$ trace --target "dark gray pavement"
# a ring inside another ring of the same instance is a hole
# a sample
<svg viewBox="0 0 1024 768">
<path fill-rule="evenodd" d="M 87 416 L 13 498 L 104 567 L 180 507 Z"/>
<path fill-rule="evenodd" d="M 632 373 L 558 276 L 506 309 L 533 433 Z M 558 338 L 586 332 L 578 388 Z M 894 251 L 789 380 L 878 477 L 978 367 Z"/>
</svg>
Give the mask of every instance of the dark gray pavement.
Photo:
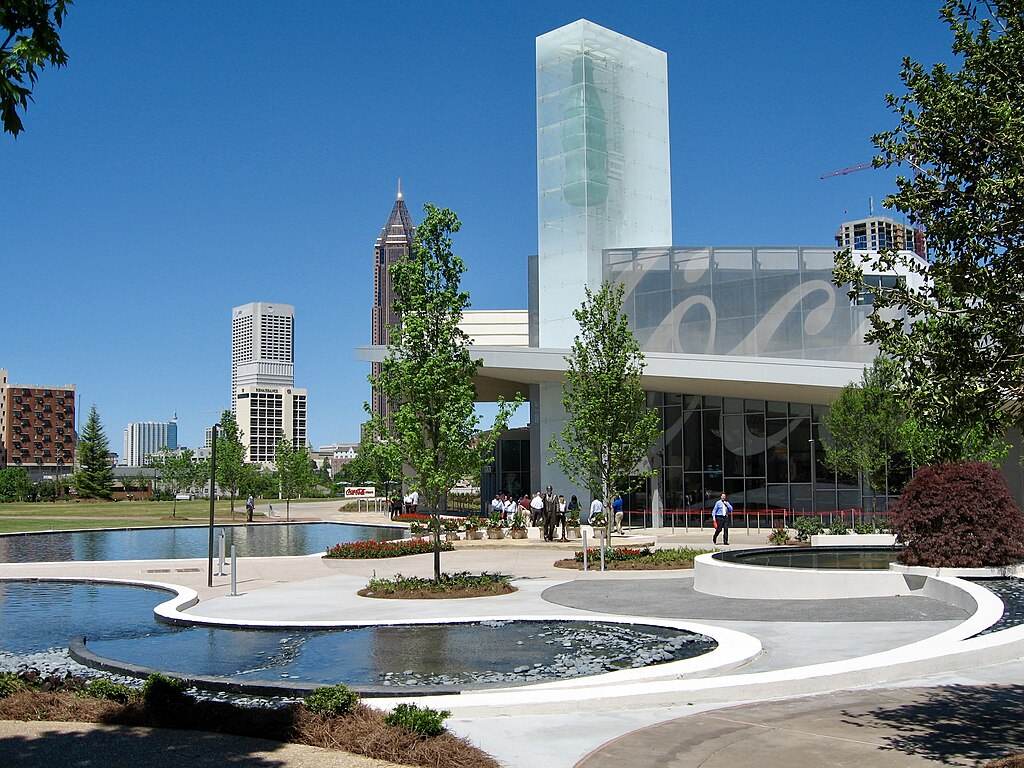
<svg viewBox="0 0 1024 768">
<path fill-rule="evenodd" d="M 543 599 L 560 605 L 611 614 L 649 616 L 707 621 L 823 622 L 938 621 L 962 621 L 970 617 L 967 612 L 950 604 L 919 596 L 902 596 L 824 600 L 765 600 L 724 598 L 693 591 L 692 578 L 675 580 L 655 579 L 634 579 L 627 583 L 599 581 L 565 583 L 548 588 L 542 594 Z"/>
</svg>

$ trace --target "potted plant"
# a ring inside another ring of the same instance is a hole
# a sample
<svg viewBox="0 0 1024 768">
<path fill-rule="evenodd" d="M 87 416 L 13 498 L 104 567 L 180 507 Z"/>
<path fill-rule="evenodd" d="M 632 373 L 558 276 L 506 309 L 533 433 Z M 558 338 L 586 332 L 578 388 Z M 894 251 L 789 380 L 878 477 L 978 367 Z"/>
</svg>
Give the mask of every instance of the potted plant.
<svg viewBox="0 0 1024 768">
<path fill-rule="evenodd" d="M 511 533 L 511 538 L 516 539 L 523 539 L 527 538 L 527 529 L 524 516 L 521 510 L 517 510 L 514 514 L 510 529 Z"/>
<path fill-rule="evenodd" d="M 502 528 L 502 523 L 500 515 L 498 512 L 493 512 L 490 516 L 487 525 L 487 535 L 488 539 L 500 539 L 504 538 L 504 532 Z"/>
<path fill-rule="evenodd" d="M 412 522 L 409 526 L 410 533 L 413 538 L 422 538 L 426 536 L 427 530 L 425 526 L 418 522 Z"/>
<path fill-rule="evenodd" d="M 466 536 L 467 540 L 477 540 L 482 538 L 482 533 L 480 530 L 484 522 L 477 516 L 473 515 L 468 517 L 466 523 Z"/>
<path fill-rule="evenodd" d="M 773 531 L 767 538 L 768 543 L 779 546 L 787 544 L 790 540 L 789 529 L 780 526 Z"/>
<path fill-rule="evenodd" d="M 596 530 L 600 528 L 605 528 L 607 521 L 606 514 L 602 511 L 591 516 L 588 523 Z"/>
<path fill-rule="evenodd" d="M 580 514 L 578 509 L 574 509 L 568 513 L 566 521 L 566 537 L 569 539 L 581 539 L 580 518 Z"/>
<path fill-rule="evenodd" d="M 443 522 L 446 540 L 449 541 L 455 541 L 459 540 L 459 536 L 458 532 L 459 528 L 459 522 L 453 518 L 446 518 Z"/>
</svg>

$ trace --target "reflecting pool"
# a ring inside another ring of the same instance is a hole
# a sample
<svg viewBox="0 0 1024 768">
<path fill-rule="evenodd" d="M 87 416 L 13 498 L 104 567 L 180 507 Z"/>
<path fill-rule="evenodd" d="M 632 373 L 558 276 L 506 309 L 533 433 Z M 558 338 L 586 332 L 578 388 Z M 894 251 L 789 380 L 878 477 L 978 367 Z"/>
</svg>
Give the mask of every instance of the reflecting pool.
<svg viewBox="0 0 1024 768">
<path fill-rule="evenodd" d="M 483 621 L 465 624 L 380 626 L 333 630 L 249 630 L 174 626 L 155 621 L 151 608 L 168 597 L 163 591 L 137 587 L 57 582 L 0 582 L 0 650 L 18 655 L 65 648 L 72 636 L 86 636 L 88 651 L 107 659 L 185 675 L 227 677 L 241 681 L 328 684 L 342 682 L 355 687 L 422 686 L 454 686 L 479 687 L 522 684 L 594 674 L 696 657 L 717 647 L 712 638 L 678 629 L 600 621 Z"/>
<path fill-rule="evenodd" d="M 889 564 L 896 561 L 901 548 L 890 546 L 856 547 L 852 546 L 818 547 L 802 547 L 784 546 L 731 552 L 718 552 L 713 557 L 727 562 L 748 565 L 810 569 L 888 570 Z"/>
<path fill-rule="evenodd" d="M 134 560 L 202 558 L 208 557 L 209 529 L 206 525 L 156 528 L 31 533 L 0 535 L 0 562 L 14 563 L 33 562 Z M 408 533 L 401 527 L 355 525 L 338 523 L 275 523 L 215 526 L 215 539 L 222 531 L 225 535 L 227 553 L 233 543 L 238 555 L 242 557 L 304 555 L 322 552 L 336 544 L 365 540 L 384 540 L 402 538 Z"/>
</svg>

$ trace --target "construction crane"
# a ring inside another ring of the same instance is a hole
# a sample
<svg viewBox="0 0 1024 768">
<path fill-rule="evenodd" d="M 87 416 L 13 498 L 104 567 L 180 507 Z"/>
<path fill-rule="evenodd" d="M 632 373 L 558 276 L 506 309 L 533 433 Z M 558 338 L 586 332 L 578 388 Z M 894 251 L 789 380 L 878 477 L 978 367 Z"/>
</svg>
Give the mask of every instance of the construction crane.
<svg viewBox="0 0 1024 768">
<path fill-rule="evenodd" d="M 827 173 L 819 178 L 824 179 L 847 174 L 863 170 L 873 167 L 871 162 L 845 168 Z"/>
<path fill-rule="evenodd" d="M 927 258 L 927 252 L 925 234 L 924 229 L 917 225 L 913 227 L 914 237 L 913 250 L 922 258 Z M 849 174 L 874 167 L 873 163 L 869 162 L 848 167 L 827 173 L 819 177 L 822 179 L 827 179 L 833 177 Z M 914 172 L 915 177 L 921 173 L 915 167 Z M 873 201 L 871 207 L 873 213 Z"/>
</svg>

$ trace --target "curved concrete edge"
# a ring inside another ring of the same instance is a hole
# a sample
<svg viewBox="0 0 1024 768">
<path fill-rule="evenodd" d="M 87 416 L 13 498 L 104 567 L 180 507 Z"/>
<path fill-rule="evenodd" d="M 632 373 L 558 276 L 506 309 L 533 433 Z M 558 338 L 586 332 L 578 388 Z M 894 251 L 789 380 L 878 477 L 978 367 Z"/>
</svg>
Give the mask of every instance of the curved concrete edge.
<svg viewBox="0 0 1024 768">
<path fill-rule="evenodd" d="M 160 605 L 174 604 L 182 608 L 190 607 L 199 601 L 198 594 L 195 590 L 175 584 L 154 581 L 117 578 L 88 577 L 50 576 L 27 576 L 9 575 L 0 577 L 0 583 L 32 582 L 47 582 L 93 584 L 107 584 L 111 585 L 150 588 L 172 593 L 174 597 Z"/>
<path fill-rule="evenodd" d="M 810 543 L 811 547 L 825 546 L 833 547 L 838 546 L 857 547 L 864 546 L 893 546 L 896 542 L 896 534 L 862 534 L 850 533 L 845 535 L 827 534 L 815 534 L 810 537 Z"/>
<path fill-rule="evenodd" d="M 897 563 L 892 563 L 889 568 L 893 571 L 906 574 L 922 576 L 963 578 L 1007 578 L 1024 576 L 1024 564 L 979 568 L 933 568 L 918 566 L 908 566 Z"/>
<path fill-rule="evenodd" d="M 913 594 L 915 587 L 902 574 L 891 571 L 787 568 L 733 563 L 715 558 L 713 553 L 698 555 L 694 562 L 694 589 L 699 592 L 724 597 L 754 599 L 803 599 L 808 600 L 859 597 L 878 597 Z"/>
</svg>

